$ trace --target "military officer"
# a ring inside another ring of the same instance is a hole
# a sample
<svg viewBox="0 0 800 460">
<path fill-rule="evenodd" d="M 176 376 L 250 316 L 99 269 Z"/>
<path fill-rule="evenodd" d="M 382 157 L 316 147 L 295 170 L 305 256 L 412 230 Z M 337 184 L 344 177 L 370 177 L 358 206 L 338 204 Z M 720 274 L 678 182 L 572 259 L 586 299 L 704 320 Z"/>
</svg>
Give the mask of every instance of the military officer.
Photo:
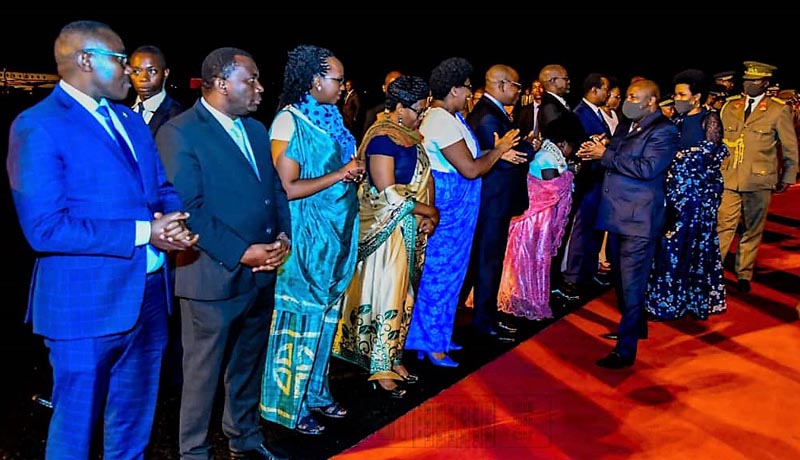
<svg viewBox="0 0 800 460">
<path fill-rule="evenodd" d="M 743 94 L 729 97 L 721 110 L 720 116 L 724 129 L 724 141 L 732 153 L 723 163 L 724 190 L 719 213 L 718 228 L 722 259 L 726 257 L 740 218 L 744 230 L 739 240 L 735 266 L 738 291 L 745 293 L 749 292 L 757 250 L 761 240 L 772 192 L 783 192 L 796 181 L 798 162 L 798 140 L 795 134 L 791 112 L 784 100 L 767 97 L 765 93 L 776 66 L 753 61 L 744 61 L 745 71 L 743 77 Z M 778 176 L 779 168 L 778 143 L 783 153 L 782 175 Z"/>
<path fill-rule="evenodd" d="M 724 71 L 714 74 L 714 84 L 720 85 L 724 87 L 726 92 L 729 94 L 733 93 L 733 89 L 735 85 L 734 77 L 737 71 L 729 70 L 728 71 Z"/>
</svg>

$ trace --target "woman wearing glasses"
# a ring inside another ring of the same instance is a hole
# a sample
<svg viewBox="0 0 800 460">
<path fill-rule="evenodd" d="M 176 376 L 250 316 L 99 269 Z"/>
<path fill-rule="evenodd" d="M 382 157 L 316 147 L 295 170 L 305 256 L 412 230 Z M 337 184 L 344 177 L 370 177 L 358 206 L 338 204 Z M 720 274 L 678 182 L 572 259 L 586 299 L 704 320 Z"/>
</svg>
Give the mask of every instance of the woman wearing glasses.
<svg viewBox="0 0 800 460">
<path fill-rule="evenodd" d="M 495 142 L 495 148 L 480 155 L 477 140 L 461 114 L 472 96 L 470 77 L 473 70 L 472 65 L 464 58 L 453 57 L 442 61 L 432 72 L 429 83 L 433 99 L 431 107 L 423 118 L 420 130 L 424 138 L 424 146 L 430 159 L 435 188 L 436 204 L 440 214 L 440 220 L 436 232 L 428 240 L 425 264 L 407 341 L 406 348 L 417 350 L 436 366 L 455 367 L 459 364 L 447 356 L 447 352 L 461 348 L 451 342 L 455 316 L 460 291 L 466 274 L 480 199 L 480 181 L 474 180 L 487 172 L 501 158 L 515 159 L 516 155 L 511 149 L 519 142 L 518 130 L 511 130 Z"/>
<path fill-rule="evenodd" d="M 341 298 L 351 279 L 356 263 L 358 235 L 358 207 L 355 184 L 364 173 L 355 160 L 355 140 L 346 128 L 335 104 L 341 96 L 344 71 L 342 63 L 328 49 L 304 45 L 291 50 L 285 69 L 281 104 L 285 107 L 276 115 L 270 130 L 273 160 L 289 201 L 293 242 L 292 251 L 277 277 L 275 306 L 262 385 L 261 417 L 307 434 L 321 434 L 326 428 L 314 418 L 312 412 L 327 417 L 342 418 L 348 411 L 333 401 L 327 382 L 327 369 L 338 320 Z"/>
<path fill-rule="evenodd" d="M 359 259 L 354 277 L 345 295 L 342 317 L 334 344 L 334 354 L 369 370 L 373 388 L 384 390 L 389 397 L 402 398 L 406 392 L 396 381 L 414 384 L 418 377 L 408 372 L 402 362 L 404 344 L 410 323 L 428 235 L 432 234 L 439 220 L 439 213 L 433 205 L 433 183 L 430 172 L 430 164 L 417 129 L 427 105 L 428 85 L 422 78 L 414 76 L 400 76 L 387 86 L 386 117 L 374 123 L 365 134 L 357 157 L 366 161 L 367 181 L 359 187 L 360 216 Z"/>
</svg>

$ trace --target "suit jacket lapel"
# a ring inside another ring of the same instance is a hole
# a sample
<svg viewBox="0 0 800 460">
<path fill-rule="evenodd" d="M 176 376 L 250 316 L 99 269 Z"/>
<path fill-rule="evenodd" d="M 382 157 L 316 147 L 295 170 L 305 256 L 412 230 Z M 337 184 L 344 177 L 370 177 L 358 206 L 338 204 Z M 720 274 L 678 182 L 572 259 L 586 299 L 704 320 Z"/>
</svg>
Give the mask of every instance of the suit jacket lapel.
<svg viewBox="0 0 800 460">
<path fill-rule="evenodd" d="M 203 105 L 199 100 L 194 106 L 198 113 L 198 117 L 206 123 L 212 135 L 208 137 L 209 142 L 218 144 L 217 150 L 225 152 L 225 155 L 232 155 L 237 159 L 233 160 L 239 164 L 241 168 L 245 168 L 251 174 L 254 179 L 258 179 L 250 163 L 245 157 L 237 145 L 223 127 Z M 245 123 L 245 130 L 248 131 L 247 135 L 253 149 L 254 156 L 258 166 L 258 156 L 255 145 L 253 144 L 252 135 L 247 129 L 247 123 Z M 263 170 L 259 165 L 259 174 Z"/>
</svg>

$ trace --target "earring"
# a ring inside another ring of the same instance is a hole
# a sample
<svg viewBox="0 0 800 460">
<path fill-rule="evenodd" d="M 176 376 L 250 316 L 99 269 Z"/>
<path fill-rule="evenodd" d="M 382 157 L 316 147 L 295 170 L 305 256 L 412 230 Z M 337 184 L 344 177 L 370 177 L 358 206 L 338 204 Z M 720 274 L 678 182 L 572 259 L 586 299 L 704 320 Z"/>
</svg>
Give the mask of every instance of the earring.
<svg viewBox="0 0 800 460">
<path fill-rule="evenodd" d="M 398 125 L 403 126 L 402 120 L 402 116 L 398 113 Z"/>
<path fill-rule="evenodd" d="M 316 87 L 317 91 L 321 91 L 322 87 L 321 89 L 321 85 L 317 85 Z"/>
</svg>

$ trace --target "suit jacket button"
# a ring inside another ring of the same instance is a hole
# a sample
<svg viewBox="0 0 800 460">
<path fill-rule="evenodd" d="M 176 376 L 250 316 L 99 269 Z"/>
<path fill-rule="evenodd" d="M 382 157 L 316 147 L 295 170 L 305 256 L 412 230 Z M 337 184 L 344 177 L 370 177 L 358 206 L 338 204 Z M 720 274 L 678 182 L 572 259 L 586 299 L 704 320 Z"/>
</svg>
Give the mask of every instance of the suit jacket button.
<svg viewBox="0 0 800 460">
<path fill-rule="evenodd" d="M 271 228 L 267 228 L 266 231 L 267 234 L 271 234 L 273 231 L 273 229 Z"/>
<path fill-rule="evenodd" d="M 609 190 L 610 189 L 606 188 L 605 187 L 604 192 L 609 192 Z"/>
<path fill-rule="evenodd" d="M 265 205 L 268 205 L 272 202 L 268 199 L 267 199 L 264 201 Z"/>
</svg>

